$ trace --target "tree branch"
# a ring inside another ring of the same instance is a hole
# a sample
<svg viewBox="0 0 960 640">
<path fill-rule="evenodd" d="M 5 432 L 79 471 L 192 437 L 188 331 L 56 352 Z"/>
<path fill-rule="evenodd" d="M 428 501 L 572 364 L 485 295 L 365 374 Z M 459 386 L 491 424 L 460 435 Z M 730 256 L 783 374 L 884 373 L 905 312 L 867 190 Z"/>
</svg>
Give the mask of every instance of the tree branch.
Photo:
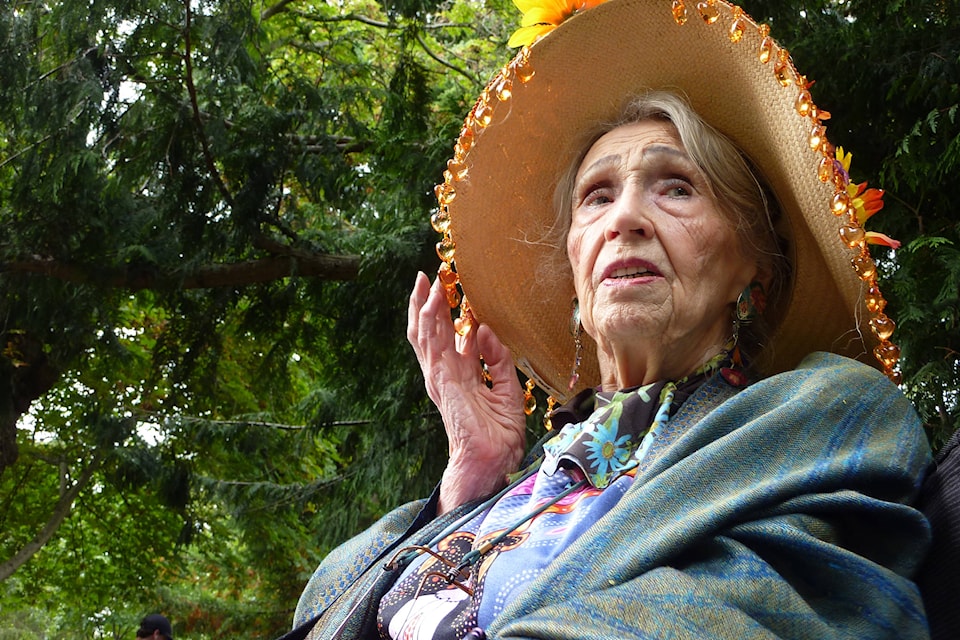
<svg viewBox="0 0 960 640">
<path fill-rule="evenodd" d="M 265 21 L 277 14 L 287 10 L 287 5 L 294 1 L 292 0 L 281 0 L 281 1 L 261 12 L 260 19 L 261 21 Z"/>
<path fill-rule="evenodd" d="M 291 250 L 285 255 L 275 255 L 265 258 L 236 263 L 209 265 L 188 273 L 159 273 L 146 268 L 106 269 L 63 263 L 52 259 L 35 256 L 0 264 L 0 272 L 32 273 L 75 283 L 87 283 L 135 291 L 177 288 L 190 289 L 246 286 L 294 276 L 319 278 L 325 280 L 353 280 L 359 272 L 360 256 L 319 255 Z"/>
<path fill-rule="evenodd" d="M 102 454 L 98 452 L 73 484 L 68 486 L 63 490 L 47 522 L 32 540 L 19 549 L 10 559 L 0 564 L 0 583 L 8 578 L 25 563 L 51 539 L 59 527 L 69 514 L 73 504 L 80 492 L 89 482 L 94 472 L 98 469 L 103 458 Z"/>
<path fill-rule="evenodd" d="M 298 17 L 315 22 L 346 22 L 353 21 L 384 29 L 400 28 L 396 22 L 385 22 L 372 19 L 359 14 L 351 13 L 334 16 L 321 16 L 315 15 L 302 11 L 291 11 L 292 14 Z M 468 28 L 474 26 L 469 24 L 453 23 L 434 23 L 430 24 L 421 24 L 420 28 L 427 30 L 433 30 L 453 28 Z"/>
<path fill-rule="evenodd" d="M 192 0 L 184 0 L 185 12 L 185 53 L 184 57 L 185 69 L 185 79 L 198 136 L 200 140 L 205 161 L 208 169 L 225 201 L 233 208 L 234 204 L 233 198 L 223 181 L 217 168 L 205 134 L 193 78 L 192 56 L 191 23 L 192 14 L 190 4 Z"/>
<path fill-rule="evenodd" d="M 421 47 L 428 56 L 440 64 L 462 75 L 476 85 L 481 85 L 482 83 L 480 79 L 471 75 L 466 71 L 444 60 L 434 53 L 427 45 L 419 33 L 417 33 L 416 38 Z"/>
<path fill-rule="evenodd" d="M 293 11 L 294 15 L 301 18 L 315 22 L 346 22 L 353 21 L 384 29 L 396 28 L 396 24 L 388 22 L 379 21 L 360 15 L 351 13 L 349 14 L 333 16 L 320 16 L 312 15 L 302 11 Z"/>
</svg>

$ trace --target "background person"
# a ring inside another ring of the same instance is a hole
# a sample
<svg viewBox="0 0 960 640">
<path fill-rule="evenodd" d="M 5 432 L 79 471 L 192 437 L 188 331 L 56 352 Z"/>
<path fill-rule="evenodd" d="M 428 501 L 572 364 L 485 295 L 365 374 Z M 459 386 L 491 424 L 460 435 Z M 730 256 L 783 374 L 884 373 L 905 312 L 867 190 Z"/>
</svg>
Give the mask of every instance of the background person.
<svg viewBox="0 0 960 640">
<path fill-rule="evenodd" d="M 171 624 L 167 618 L 160 614 L 149 614 L 142 619 L 140 626 L 136 634 L 136 638 L 150 638 L 154 640 L 173 640 L 173 636 Z"/>
</svg>

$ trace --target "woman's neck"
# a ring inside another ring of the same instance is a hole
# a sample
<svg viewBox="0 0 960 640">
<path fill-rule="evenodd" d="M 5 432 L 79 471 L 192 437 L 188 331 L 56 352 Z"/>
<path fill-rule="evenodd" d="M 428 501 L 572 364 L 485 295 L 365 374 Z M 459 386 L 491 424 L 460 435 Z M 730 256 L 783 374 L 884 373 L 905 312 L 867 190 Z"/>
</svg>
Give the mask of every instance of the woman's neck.
<svg viewBox="0 0 960 640">
<path fill-rule="evenodd" d="M 599 343 L 597 352 L 601 375 L 601 386 L 604 391 L 610 391 L 649 384 L 663 380 L 678 380 L 693 373 L 718 354 L 724 351 L 729 341 L 729 336 L 690 345 L 642 345 L 635 343 L 618 348 L 610 343 Z"/>
</svg>

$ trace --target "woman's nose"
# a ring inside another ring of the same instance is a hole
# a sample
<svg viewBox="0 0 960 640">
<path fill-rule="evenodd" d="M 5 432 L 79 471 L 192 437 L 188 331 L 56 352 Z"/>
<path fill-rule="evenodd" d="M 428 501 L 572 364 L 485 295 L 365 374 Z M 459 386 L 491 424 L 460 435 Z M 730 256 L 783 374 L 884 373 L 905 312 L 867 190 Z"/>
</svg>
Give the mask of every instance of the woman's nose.
<svg viewBox="0 0 960 640">
<path fill-rule="evenodd" d="M 605 236 L 606 240 L 612 240 L 622 235 L 626 236 L 635 235 L 649 239 L 654 236 L 654 229 L 649 213 L 650 202 L 645 201 L 642 193 L 637 189 L 625 189 L 618 197 L 604 218 L 605 224 Z"/>
</svg>

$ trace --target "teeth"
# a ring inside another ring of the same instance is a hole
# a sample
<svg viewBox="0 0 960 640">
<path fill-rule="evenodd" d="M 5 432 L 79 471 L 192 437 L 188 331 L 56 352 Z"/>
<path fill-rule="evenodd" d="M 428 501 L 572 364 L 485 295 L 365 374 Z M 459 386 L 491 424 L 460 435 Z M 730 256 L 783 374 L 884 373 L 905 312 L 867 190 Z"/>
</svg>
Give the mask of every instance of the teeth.
<svg viewBox="0 0 960 640">
<path fill-rule="evenodd" d="M 630 268 L 620 268 L 615 270 L 610 277 L 615 278 L 635 277 L 640 275 L 653 274 L 649 271 L 638 267 L 634 267 Z"/>
</svg>

